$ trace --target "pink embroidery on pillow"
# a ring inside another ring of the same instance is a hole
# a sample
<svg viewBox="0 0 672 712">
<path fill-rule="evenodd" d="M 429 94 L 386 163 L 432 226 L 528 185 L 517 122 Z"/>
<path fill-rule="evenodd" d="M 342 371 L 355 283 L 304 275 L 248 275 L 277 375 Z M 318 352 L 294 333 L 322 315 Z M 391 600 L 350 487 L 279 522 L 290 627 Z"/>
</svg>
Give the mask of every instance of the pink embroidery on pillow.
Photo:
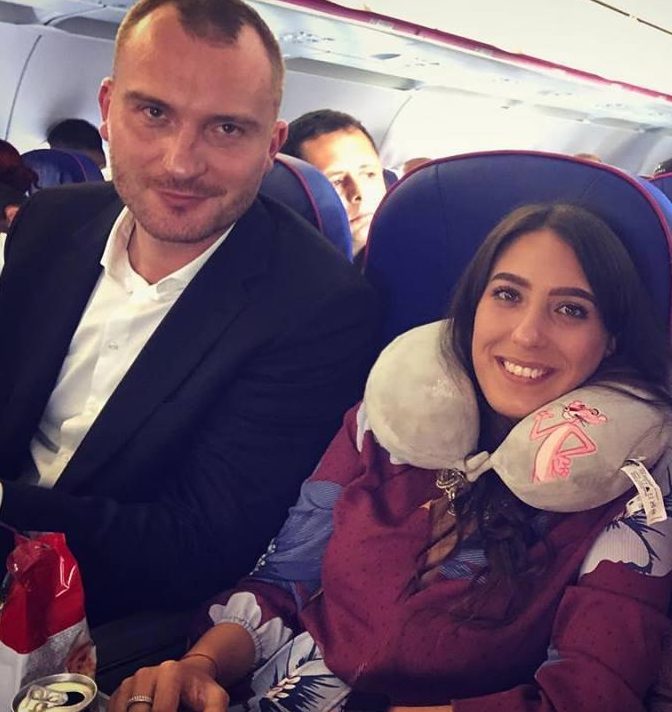
<svg viewBox="0 0 672 712">
<path fill-rule="evenodd" d="M 586 426 L 607 422 L 607 416 L 600 414 L 598 409 L 589 407 L 581 401 L 576 400 L 563 407 L 562 416 L 564 421 L 542 428 L 540 422 L 553 417 L 553 413 L 547 410 L 538 411 L 534 417 L 534 421 L 530 434 L 531 441 L 543 438 L 535 457 L 533 482 L 544 482 L 569 477 L 571 473 L 572 459 L 578 456 L 589 455 L 597 450 L 597 444 L 583 431 Z"/>
</svg>

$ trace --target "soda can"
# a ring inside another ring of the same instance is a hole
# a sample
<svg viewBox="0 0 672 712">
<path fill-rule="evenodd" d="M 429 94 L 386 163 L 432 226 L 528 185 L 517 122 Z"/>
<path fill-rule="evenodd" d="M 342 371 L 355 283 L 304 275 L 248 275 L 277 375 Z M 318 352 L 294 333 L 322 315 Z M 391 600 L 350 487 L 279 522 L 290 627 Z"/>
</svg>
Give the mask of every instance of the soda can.
<svg viewBox="0 0 672 712">
<path fill-rule="evenodd" d="M 47 676 L 37 679 L 21 688 L 14 698 L 12 704 L 12 712 L 71 712 L 97 712 L 98 708 L 97 700 L 98 692 L 96 683 L 89 677 L 74 673 L 65 673 Z"/>
</svg>

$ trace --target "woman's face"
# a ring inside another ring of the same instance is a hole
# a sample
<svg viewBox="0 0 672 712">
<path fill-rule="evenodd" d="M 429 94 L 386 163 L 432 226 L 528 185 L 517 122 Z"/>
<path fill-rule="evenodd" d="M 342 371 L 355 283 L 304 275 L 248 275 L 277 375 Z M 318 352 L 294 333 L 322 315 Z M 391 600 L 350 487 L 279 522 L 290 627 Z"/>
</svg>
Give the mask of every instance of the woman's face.
<svg viewBox="0 0 672 712">
<path fill-rule="evenodd" d="M 577 387 L 589 378 L 610 350 L 612 340 L 605 328 L 586 277 L 572 249 L 554 231 L 545 228 L 521 235 L 505 248 L 496 261 L 476 311 L 472 343 L 472 358 L 476 377 L 486 400 L 495 412 L 514 420 L 519 420 L 541 406 Z"/>
</svg>

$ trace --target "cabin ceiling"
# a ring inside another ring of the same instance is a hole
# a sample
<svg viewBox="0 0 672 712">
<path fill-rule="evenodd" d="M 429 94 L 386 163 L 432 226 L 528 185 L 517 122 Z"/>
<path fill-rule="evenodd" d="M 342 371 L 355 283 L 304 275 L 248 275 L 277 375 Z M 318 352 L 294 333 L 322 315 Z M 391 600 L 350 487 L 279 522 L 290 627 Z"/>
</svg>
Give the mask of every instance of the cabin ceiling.
<svg viewBox="0 0 672 712">
<path fill-rule="evenodd" d="M 667 63 L 660 58 L 672 56 L 672 3 L 667 0 L 561 0 L 470 0 L 459 3 L 440 3 L 435 0 L 294 0 L 251 0 L 278 37 L 290 71 L 378 86 L 411 93 L 436 88 L 497 99 L 502 107 L 531 106 L 555 115 L 562 112 L 575 120 L 607 125 L 615 121 L 646 131 L 672 131 L 672 84 Z M 42 26 L 85 36 L 111 40 L 121 17 L 134 0 L 15 0 L 11 3 L 0 0 L 0 22 Z"/>
</svg>

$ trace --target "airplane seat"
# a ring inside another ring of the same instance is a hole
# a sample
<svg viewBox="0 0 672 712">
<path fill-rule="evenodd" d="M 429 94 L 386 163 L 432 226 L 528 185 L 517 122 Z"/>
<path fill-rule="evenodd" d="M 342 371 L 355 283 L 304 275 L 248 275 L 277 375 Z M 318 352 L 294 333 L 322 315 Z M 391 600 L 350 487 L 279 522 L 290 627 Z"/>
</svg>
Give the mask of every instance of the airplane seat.
<svg viewBox="0 0 672 712">
<path fill-rule="evenodd" d="M 104 178 L 100 169 L 92 159 L 84 154 L 56 149 L 36 149 L 22 154 L 23 161 L 38 174 L 37 186 L 32 192 L 39 189 L 72 183 L 93 182 L 103 182 Z"/>
<path fill-rule="evenodd" d="M 338 195 L 329 181 L 318 169 L 303 160 L 279 153 L 275 159 L 273 168 L 262 181 L 260 193 L 278 200 L 297 212 L 321 232 L 348 260 L 352 261 L 352 240 L 347 215 Z"/>
<path fill-rule="evenodd" d="M 657 176 L 647 179 L 650 183 L 660 190 L 668 199 L 672 200 L 672 173 L 662 173 Z"/>
<path fill-rule="evenodd" d="M 399 180 L 399 178 L 396 172 L 387 168 L 383 168 L 383 177 L 385 185 L 388 190 Z"/>
<path fill-rule="evenodd" d="M 387 194 L 373 219 L 368 242 L 364 274 L 380 293 L 383 305 L 383 338 L 385 343 L 412 327 L 439 319 L 445 314 L 453 286 L 491 228 L 516 207 L 535 202 L 563 201 L 584 205 L 604 219 L 621 238 L 653 293 L 654 300 L 669 325 L 670 321 L 672 277 L 670 269 L 672 206 L 659 192 L 618 169 L 606 164 L 590 163 L 565 155 L 528 151 L 490 151 L 454 156 L 431 161 L 402 178 Z"/>
</svg>

